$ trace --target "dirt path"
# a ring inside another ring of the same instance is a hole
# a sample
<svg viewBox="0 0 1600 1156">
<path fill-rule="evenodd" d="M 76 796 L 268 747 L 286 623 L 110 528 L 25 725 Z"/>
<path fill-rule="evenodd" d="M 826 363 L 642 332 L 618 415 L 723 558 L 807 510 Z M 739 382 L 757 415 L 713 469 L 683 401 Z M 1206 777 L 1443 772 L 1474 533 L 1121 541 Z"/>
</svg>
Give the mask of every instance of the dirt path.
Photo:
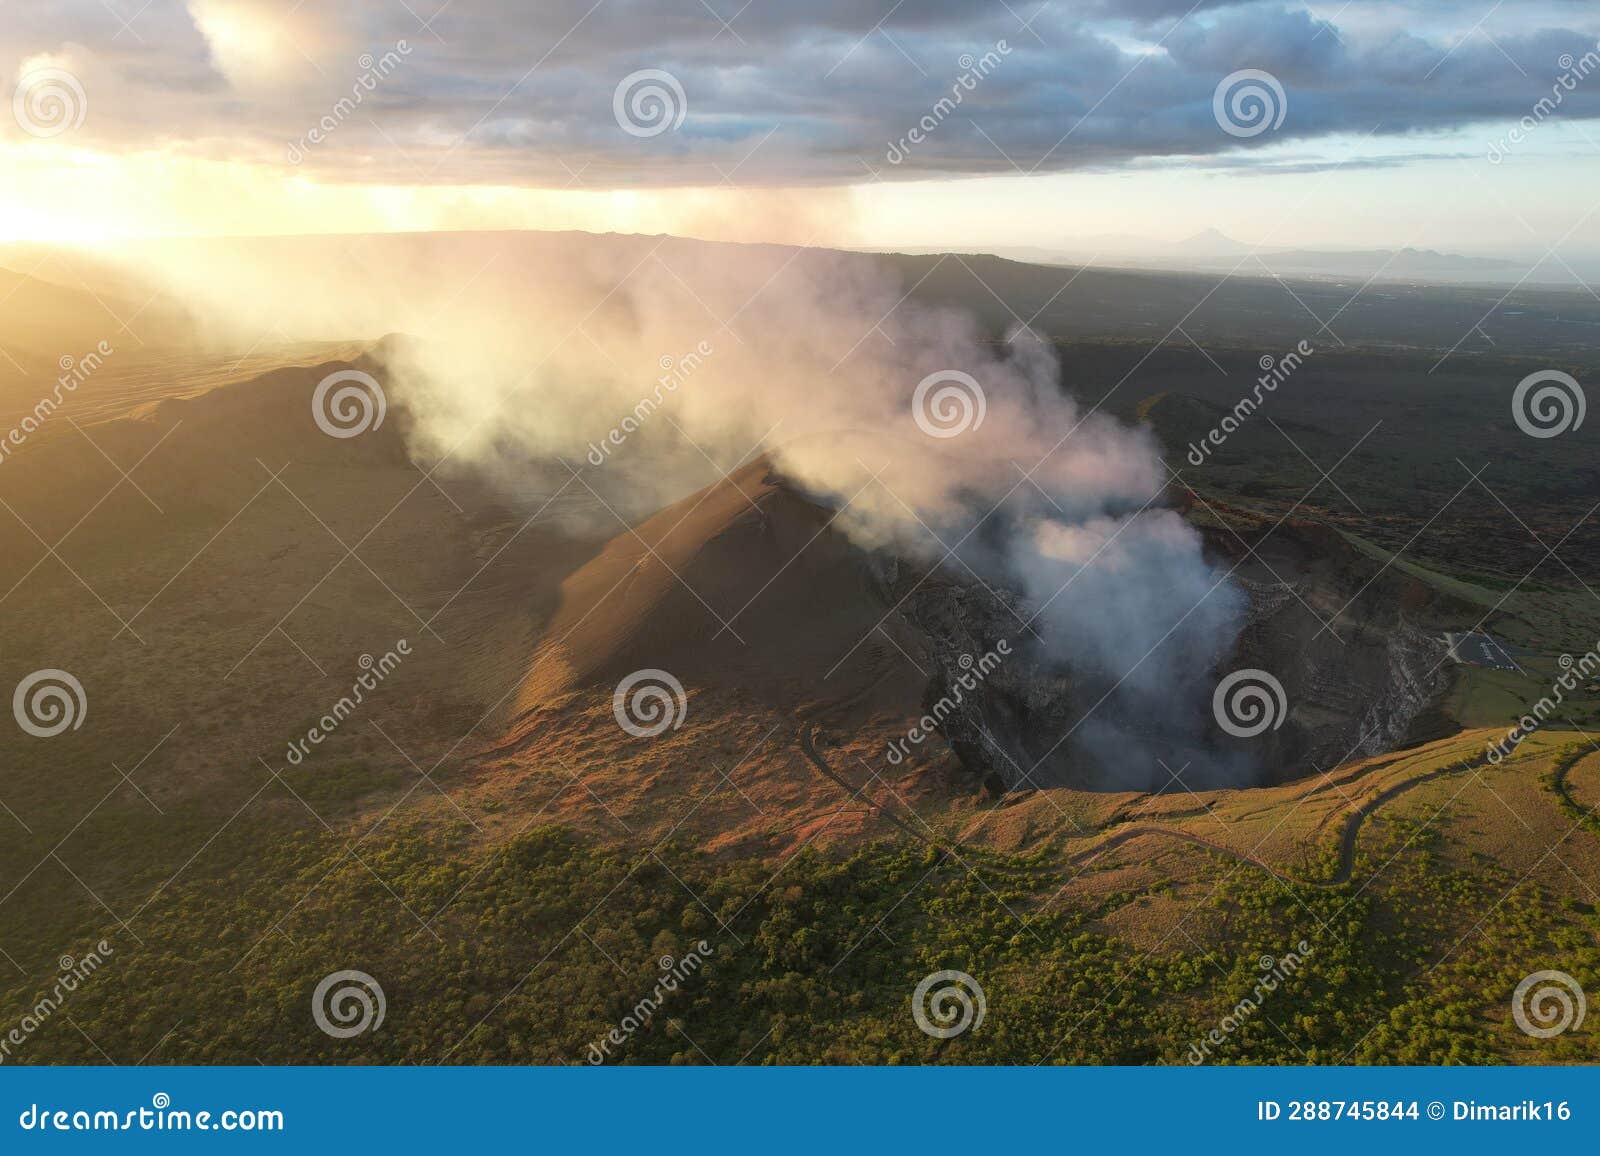
<svg viewBox="0 0 1600 1156">
<path fill-rule="evenodd" d="M 803 726 L 798 731 L 799 745 L 809 761 L 826 777 L 847 792 L 850 798 L 862 793 L 862 788 L 855 787 L 832 769 L 816 748 L 814 740 L 815 727 Z M 879 806 L 868 799 L 867 806 L 872 807 L 880 814 L 908 834 L 926 843 L 931 841 L 922 833 L 914 829 L 885 807 Z"/>
<path fill-rule="evenodd" d="M 1067 862 L 1072 866 L 1084 865 L 1128 841 L 1145 836 L 1161 836 L 1202 847 L 1258 868 L 1285 882 L 1301 885 L 1327 885 L 1309 883 L 1284 873 L 1261 860 L 1211 840 L 1184 830 L 1148 824 L 1136 824 L 1116 831 L 1094 847 L 1069 858 Z"/>
<path fill-rule="evenodd" d="M 1282 882 L 1306 887 L 1333 888 L 1348 884 L 1353 877 L 1360 833 L 1367 818 L 1384 805 L 1409 791 L 1446 776 L 1472 772 L 1488 763 L 1486 753 L 1420 774 L 1388 787 L 1353 809 L 1347 809 L 1339 846 L 1339 866 L 1331 880 L 1306 880 L 1275 867 L 1266 861 L 1190 831 L 1149 823 L 1139 823 L 1115 829 L 1096 845 L 1066 859 L 1069 866 L 1083 866 L 1133 839 L 1148 836 L 1164 837 L 1198 846 L 1265 872 Z M 802 724 L 797 734 L 802 751 L 819 772 L 854 797 L 859 790 L 830 767 L 815 745 L 816 728 Z M 930 840 L 884 807 L 877 810 L 900 829 L 926 843 Z M 1558 772 L 1557 785 L 1559 790 L 1566 772 L 1578 759 L 1567 760 Z M 1307 795 L 1322 793 L 1326 788 L 1317 786 Z"/>
<path fill-rule="evenodd" d="M 1329 888 L 1345 885 L 1353 876 L 1359 835 L 1364 821 L 1384 804 L 1413 789 L 1445 776 L 1473 771 L 1487 763 L 1487 754 L 1430 771 L 1389 787 L 1348 813 L 1340 843 L 1339 867 L 1332 880 L 1307 880 L 1288 874 L 1253 856 L 1187 831 L 1149 824 L 1139 824 L 1118 830 L 1097 845 L 1069 859 L 1071 865 L 1085 864 L 1131 839 L 1149 835 L 1168 837 L 1209 849 L 1240 862 L 1259 868 L 1281 881 L 1301 886 Z"/>
<path fill-rule="evenodd" d="M 1595 822 L 1596 808 L 1587 807 L 1575 797 L 1568 780 L 1571 771 L 1594 751 L 1579 747 L 1559 759 L 1550 780 L 1550 784 L 1562 809 L 1580 824 L 1600 836 L 1600 825 Z"/>
</svg>

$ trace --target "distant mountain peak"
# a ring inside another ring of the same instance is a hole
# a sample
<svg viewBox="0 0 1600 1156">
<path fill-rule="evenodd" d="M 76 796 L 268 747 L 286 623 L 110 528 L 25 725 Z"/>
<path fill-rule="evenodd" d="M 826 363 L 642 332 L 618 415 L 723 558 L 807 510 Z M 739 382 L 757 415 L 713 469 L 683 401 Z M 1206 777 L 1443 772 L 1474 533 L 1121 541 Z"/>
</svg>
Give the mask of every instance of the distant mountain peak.
<svg viewBox="0 0 1600 1156">
<path fill-rule="evenodd" d="M 1209 227 L 1173 245 L 1174 251 L 1212 255 L 1242 253 L 1250 251 L 1253 247 L 1230 237 L 1214 227 Z"/>
</svg>

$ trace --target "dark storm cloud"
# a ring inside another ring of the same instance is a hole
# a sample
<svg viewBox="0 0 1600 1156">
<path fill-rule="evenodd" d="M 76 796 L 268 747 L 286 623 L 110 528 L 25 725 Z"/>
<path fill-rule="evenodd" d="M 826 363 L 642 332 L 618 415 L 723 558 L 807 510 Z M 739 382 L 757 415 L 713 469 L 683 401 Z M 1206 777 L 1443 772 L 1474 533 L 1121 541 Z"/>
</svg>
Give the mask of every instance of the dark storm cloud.
<svg viewBox="0 0 1600 1156">
<path fill-rule="evenodd" d="M 67 62 L 88 93 L 90 112 L 76 139 L 121 148 L 178 147 L 199 155 L 282 162 L 294 143 L 304 165 L 353 179 L 485 181 L 601 187 L 611 184 L 798 184 L 912 175 L 1062 170 L 1152 157 L 1201 156 L 1333 133 L 1391 135 L 1518 119 L 1552 90 L 1565 54 L 1579 60 L 1594 49 L 1600 18 L 1583 4 L 1503 4 L 1480 28 L 1429 3 L 1408 6 L 1410 32 L 1340 27 L 1279 3 L 1101 0 L 1088 4 L 954 0 L 751 0 L 556 0 L 534 6 L 502 0 L 417 0 L 409 6 L 310 0 L 294 7 L 263 0 L 158 0 L 141 11 L 136 0 L 76 0 L 10 6 L 0 30 L 0 68 L 14 87 L 23 61 L 42 54 Z M 1243 68 L 1267 71 L 1285 88 L 1288 109 L 1279 127 L 1248 139 L 1221 131 L 1212 110 L 1220 78 Z M 652 136 L 620 129 L 612 100 L 621 78 L 643 69 L 665 70 L 681 87 L 688 107 L 681 125 Z M 1585 78 L 1564 94 L 1560 116 L 1600 116 L 1600 77 Z M 364 63 L 404 43 L 389 74 L 363 89 Z"/>
</svg>

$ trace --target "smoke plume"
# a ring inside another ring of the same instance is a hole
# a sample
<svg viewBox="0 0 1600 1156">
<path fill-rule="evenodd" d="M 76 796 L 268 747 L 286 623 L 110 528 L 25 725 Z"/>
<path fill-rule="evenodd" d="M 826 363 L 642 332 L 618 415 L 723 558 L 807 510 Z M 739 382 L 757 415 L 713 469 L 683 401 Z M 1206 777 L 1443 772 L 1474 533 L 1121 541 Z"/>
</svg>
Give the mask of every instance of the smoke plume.
<svg viewBox="0 0 1600 1156">
<path fill-rule="evenodd" d="M 1072 674 L 1092 708 L 1062 736 L 1061 752 L 1095 760 L 1103 777 L 1144 786 L 1157 759 L 1195 747 L 1215 663 L 1234 643 L 1244 599 L 1203 556 L 1199 534 L 1159 502 L 1167 478 L 1153 437 L 1082 406 L 1063 385 L 1051 347 L 1020 325 L 1007 335 L 983 333 L 971 314 L 917 302 L 884 261 L 867 255 L 608 235 L 469 235 L 242 242 L 225 259 L 203 245 L 179 260 L 163 247 L 166 285 L 241 338 L 270 328 L 283 337 L 336 339 L 404 332 L 417 339 L 387 343 L 390 399 L 410 411 L 412 448 L 421 465 L 490 475 L 509 494 L 534 504 L 576 473 L 622 517 L 644 516 L 762 452 L 799 485 L 842 509 L 837 524 L 863 546 L 946 563 L 1024 595 L 1029 611 L 1023 641 Z"/>
</svg>

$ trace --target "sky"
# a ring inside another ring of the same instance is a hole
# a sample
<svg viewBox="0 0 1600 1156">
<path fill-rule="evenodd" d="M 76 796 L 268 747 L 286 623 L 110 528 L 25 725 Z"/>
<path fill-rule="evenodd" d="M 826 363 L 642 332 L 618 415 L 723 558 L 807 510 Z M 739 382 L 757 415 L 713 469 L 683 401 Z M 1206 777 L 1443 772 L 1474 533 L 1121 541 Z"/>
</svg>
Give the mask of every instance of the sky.
<svg viewBox="0 0 1600 1156">
<path fill-rule="evenodd" d="M 589 229 L 884 248 L 1025 248 L 1115 252 L 1215 229 L 1255 246 L 1352 248 L 1421 247 L 1485 255 L 1600 254 L 1600 6 L 1586 0 L 1292 4 L 1193 0 L 541 0 L 0 0 L 0 74 L 12 115 L 0 115 L 0 239 L 89 241 L 120 237 L 493 228 Z"/>
</svg>

